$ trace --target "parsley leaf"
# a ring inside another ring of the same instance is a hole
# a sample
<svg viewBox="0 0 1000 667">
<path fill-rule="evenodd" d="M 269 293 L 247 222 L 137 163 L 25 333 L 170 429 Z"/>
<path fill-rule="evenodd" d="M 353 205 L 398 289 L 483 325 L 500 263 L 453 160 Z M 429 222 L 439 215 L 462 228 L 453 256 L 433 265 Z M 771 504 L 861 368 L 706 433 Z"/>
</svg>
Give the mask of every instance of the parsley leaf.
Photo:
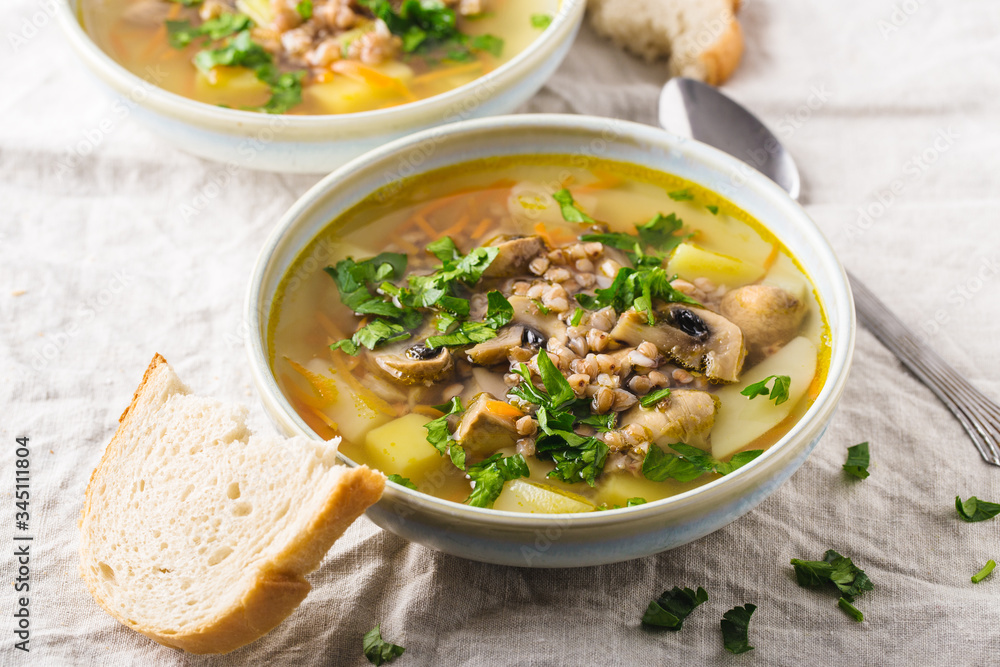
<svg viewBox="0 0 1000 667">
<path fill-rule="evenodd" d="M 380 624 L 364 635 L 363 640 L 363 651 L 365 656 L 369 662 L 375 665 L 381 665 L 385 663 L 390 662 L 404 653 L 405 649 L 402 647 L 383 640 L 380 633 Z"/>
<path fill-rule="evenodd" d="M 273 114 L 282 114 L 302 102 L 302 82 L 306 72 L 304 70 L 288 72 L 281 72 L 273 65 L 266 65 L 256 68 L 256 77 L 270 87 L 270 99 L 258 110 Z"/>
<path fill-rule="evenodd" d="M 307 21 L 313 17 L 313 4 L 312 0 L 302 0 L 295 5 L 296 11 L 304 21 Z"/>
<path fill-rule="evenodd" d="M 649 408 L 664 399 L 670 396 L 671 392 L 670 388 L 661 388 L 646 395 L 640 398 L 639 402 L 642 408 Z"/>
<path fill-rule="evenodd" d="M 495 57 L 499 58 L 502 54 L 504 43 L 503 39 L 490 34 L 483 34 L 472 37 L 468 42 L 469 48 L 488 53 Z"/>
<path fill-rule="evenodd" d="M 403 477 L 397 474 L 391 474 L 387 476 L 387 480 L 398 484 L 410 489 L 414 490 L 418 490 L 416 485 L 408 478 Z"/>
<path fill-rule="evenodd" d="M 577 205 L 572 195 L 568 189 L 564 188 L 552 195 L 554 200 L 560 205 L 561 212 L 564 219 L 569 222 L 582 223 L 595 223 L 596 221 L 580 209 Z"/>
<path fill-rule="evenodd" d="M 961 501 L 960 496 L 956 496 L 955 506 L 960 518 L 967 522 L 979 522 L 987 520 L 995 516 L 1000 513 L 1000 504 L 993 503 L 981 500 L 974 496 L 966 501 Z"/>
<path fill-rule="evenodd" d="M 252 69 L 272 63 L 272 57 L 263 47 L 252 41 L 250 30 L 243 30 L 230 39 L 221 48 L 200 51 L 195 56 L 193 62 L 198 69 L 206 73 L 216 66 L 227 66 L 244 67 Z"/>
<path fill-rule="evenodd" d="M 692 194 L 689 189 L 684 189 L 680 190 L 674 191 L 667 193 L 671 200 L 678 201 L 690 201 L 694 198 Z"/>
<path fill-rule="evenodd" d="M 575 327 L 580 324 L 585 313 L 584 309 L 577 307 L 574 312 L 570 320 L 570 325 Z"/>
<path fill-rule="evenodd" d="M 855 598 L 865 592 L 873 590 L 874 586 L 864 571 L 854 565 L 852 561 L 833 550 L 828 550 L 822 561 L 811 561 L 799 559 L 791 559 L 798 585 L 807 588 L 815 588 L 827 585 L 835 586 L 845 603 L 838 603 L 842 610 L 856 620 L 860 620 L 861 613 L 851 605 Z"/>
<path fill-rule="evenodd" d="M 759 382 L 747 386 L 740 394 L 752 399 L 761 395 L 769 397 L 774 401 L 775 405 L 779 405 L 787 401 L 789 397 L 790 377 L 786 376 L 772 375 Z M 766 385 L 773 380 L 773 387 L 769 390 Z"/>
<path fill-rule="evenodd" d="M 505 297 L 498 291 L 494 290 L 487 293 L 488 305 L 485 321 L 495 330 L 503 327 L 510 323 L 513 318 L 513 307 Z"/>
<path fill-rule="evenodd" d="M 457 330 L 444 335 L 428 337 L 425 344 L 431 348 L 462 346 L 484 342 L 496 337 L 497 333 L 491 325 L 484 323 L 467 321 L 462 323 Z"/>
<path fill-rule="evenodd" d="M 710 212 L 714 215 L 718 215 L 719 211 L 719 207 L 714 205 L 707 205 L 706 208 Z"/>
<path fill-rule="evenodd" d="M 717 460 L 698 448 L 682 443 L 675 443 L 669 446 L 680 455 L 665 453 L 658 445 L 650 444 L 642 466 L 642 473 L 648 480 L 660 482 L 670 479 L 682 482 L 692 481 L 706 472 L 714 472 L 720 475 L 726 475 L 747 464 L 762 454 L 764 450 L 754 450 L 737 453 L 727 462 Z"/>
<path fill-rule="evenodd" d="M 990 575 L 996 567 L 996 563 L 994 560 L 990 559 L 982 569 L 976 574 L 971 577 L 972 583 L 978 583 Z"/>
<path fill-rule="evenodd" d="M 724 648 L 734 654 L 739 654 L 753 650 L 748 641 L 748 629 L 750 620 L 757 607 L 751 603 L 743 606 L 737 606 L 725 613 L 720 624 L 723 637 Z"/>
<path fill-rule="evenodd" d="M 552 407 L 559 406 L 576 398 L 574 391 L 566 378 L 551 360 L 546 351 L 542 348 L 537 355 L 537 364 L 542 381 L 548 395 Z"/>
<path fill-rule="evenodd" d="M 425 54 L 437 50 L 445 50 L 449 59 L 461 61 L 472 59 L 471 50 L 483 51 L 499 57 L 502 52 L 504 42 L 501 38 L 491 35 L 480 35 L 472 37 L 464 34 L 458 29 L 456 12 L 442 3 L 417 0 L 403 0 L 396 9 L 390 0 L 359 0 L 358 4 L 371 11 L 374 16 L 384 21 L 389 30 L 401 39 L 403 52 L 409 54 Z"/>
<path fill-rule="evenodd" d="M 626 507 L 630 507 L 642 505 L 648 502 L 645 498 L 637 497 L 627 498 Z"/>
<path fill-rule="evenodd" d="M 618 413 L 612 412 L 604 414 L 592 414 L 577 420 L 578 424 L 588 425 L 593 427 L 600 432 L 606 432 L 612 430 L 616 427 L 618 417 Z"/>
<path fill-rule="evenodd" d="M 611 305 L 619 314 L 631 308 L 647 312 L 647 320 L 651 326 L 656 322 L 652 304 L 656 298 L 668 303 L 677 302 L 700 306 L 699 303 L 673 287 L 664 269 L 660 267 L 649 269 L 637 269 L 621 267 L 610 287 L 596 290 L 594 295 L 580 293 L 575 296 L 579 304 L 586 308 L 594 311 Z"/>
<path fill-rule="evenodd" d="M 870 475 L 868 468 L 870 462 L 869 445 L 868 441 L 848 448 L 848 454 L 846 462 L 842 468 L 849 474 L 860 479 L 866 479 Z"/>
<path fill-rule="evenodd" d="M 449 403 L 434 407 L 444 413 L 442 416 L 428 422 L 424 426 L 427 431 L 426 439 L 443 456 L 448 456 L 456 466 L 464 470 L 465 453 L 463 448 L 456 444 L 449 428 L 449 417 L 462 413 L 464 409 L 460 398 L 456 396 Z"/>
<path fill-rule="evenodd" d="M 658 598 L 650 603 L 642 618 L 642 623 L 651 626 L 661 627 L 674 631 L 678 631 L 682 629 L 683 622 L 696 607 L 708 600 L 708 596 L 705 590 L 699 586 L 696 592 L 688 588 L 674 587 L 671 591 L 666 591 Z"/>
<path fill-rule="evenodd" d="M 530 18 L 532 27 L 543 30 L 547 28 L 551 25 L 553 18 L 550 14 L 532 14 Z"/>
<path fill-rule="evenodd" d="M 649 221 L 640 225 L 636 225 L 639 239 L 642 243 L 653 248 L 662 253 L 668 253 L 681 244 L 686 237 L 676 235 L 683 227 L 683 221 L 673 213 L 665 216 L 659 213 Z"/>
<path fill-rule="evenodd" d="M 505 482 L 531 475 L 526 462 L 521 454 L 505 457 L 498 453 L 485 460 L 469 467 L 468 474 L 473 484 L 473 490 L 466 502 L 470 505 L 477 507 L 491 507 L 501 493 Z"/>
</svg>

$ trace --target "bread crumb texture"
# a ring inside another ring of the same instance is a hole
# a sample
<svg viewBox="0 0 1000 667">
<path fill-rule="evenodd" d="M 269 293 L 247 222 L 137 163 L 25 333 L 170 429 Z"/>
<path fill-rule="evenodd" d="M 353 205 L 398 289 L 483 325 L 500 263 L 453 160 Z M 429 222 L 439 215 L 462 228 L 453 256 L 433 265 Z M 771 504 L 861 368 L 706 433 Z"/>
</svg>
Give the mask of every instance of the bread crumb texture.
<svg viewBox="0 0 1000 667">
<path fill-rule="evenodd" d="M 670 75 L 694 78 L 717 86 L 729 78 L 739 63 L 744 49 L 742 30 L 736 18 L 740 0 L 590 0 L 588 6 L 590 21 L 597 32 L 609 38 L 621 47 L 649 61 L 667 58 Z"/>
<path fill-rule="evenodd" d="M 192 395 L 161 356 L 156 355 L 90 481 L 81 518 L 81 574 L 95 600 L 122 623 L 163 644 L 197 653 L 229 652 L 263 635 L 290 614 L 310 590 L 303 576 L 316 569 L 335 539 L 383 493 L 384 476 L 365 467 L 350 469 L 336 463 L 337 441 L 323 442 L 301 437 L 288 439 L 250 434 L 246 425 L 246 408 Z"/>
</svg>

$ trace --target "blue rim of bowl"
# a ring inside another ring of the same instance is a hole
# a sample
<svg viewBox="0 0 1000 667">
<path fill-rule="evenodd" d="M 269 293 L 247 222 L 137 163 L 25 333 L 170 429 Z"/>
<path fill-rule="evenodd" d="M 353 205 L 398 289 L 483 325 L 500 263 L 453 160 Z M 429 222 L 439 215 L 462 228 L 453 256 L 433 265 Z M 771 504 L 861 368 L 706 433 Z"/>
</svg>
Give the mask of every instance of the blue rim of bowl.
<svg viewBox="0 0 1000 667">
<path fill-rule="evenodd" d="M 492 131 L 515 132 L 519 130 L 573 129 L 598 136 L 613 123 L 624 130 L 620 139 L 676 150 L 721 173 L 741 173 L 747 185 L 799 220 L 796 226 L 807 235 L 810 246 L 821 251 L 822 263 L 817 265 L 837 276 L 831 292 L 838 292 L 840 337 L 830 332 L 835 345 L 823 389 L 807 411 L 782 438 L 752 462 L 723 477 L 679 494 L 637 506 L 594 512 L 562 514 L 530 514 L 475 507 L 445 500 L 390 482 L 385 494 L 406 498 L 407 502 L 434 513 L 510 527 L 529 528 L 548 527 L 554 519 L 583 528 L 618 522 L 624 512 L 636 519 L 673 510 L 680 511 L 737 483 L 751 484 L 771 478 L 763 472 L 789 448 L 789 443 L 802 438 L 820 438 L 843 393 L 848 378 L 855 345 L 856 323 L 853 299 L 847 275 L 825 236 L 803 208 L 775 183 L 745 163 L 713 147 L 642 124 L 600 117 L 562 114 L 528 114 L 469 120 L 429 129 L 388 143 L 353 160 L 318 182 L 284 214 L 263 245 L 252 272 L 244 308 L 244 319 L 252 336 L 246 350 L 254 383 L 265 411 L 270 413 L 268 401 L 305 436 L 319 438 L 294 410 L 278 386 L 270 367 L 260 313 L 261 289 L 272 256 L 283 240 L 315 203 L 322 201 L 339 181 L 358 171 L 396 157 L 427 140 Z M 360 465 L 343 455 L 338 456 L 351 467 Z M 831 303 L 822 302 L 829 315 Z"/>
<path fill-rule="evenodd" d="M 492 71 L 462 86 L 431 97 L 385 109 L 343 114 L 311 115 L 271 114 L 220 107 L 188 98 L 151 84 L 149 97 L 155 101 L 158 110 L 195 114 L 206 120 L 228 122 L 254 129 L 270 126 L 269 119 L 281 118 L 301 129 L 330 129 L 339 125 L 348 130 L 354 124 L 370 121 L 385 121 L 408 115 L 433 114 L 465 99 L 468 93 L 506 80 L 516 70 L 520 69 L 551 41 L 555 41 L 551 49 L 556 50 L 563 40 L 572 38 L 582 20 L 586 5 L 586 0 L 559 0 L 559 6 L 550 25 L 516 56 Z M 73 0 L 57 0 L 56 15 L 65 35 L 69 37 L 72 46 L 95 60 L 121 87 L 133 90 L 149 83 L 117 62 L 89 37 L 70 5 Z M 120 92 L 119 88 L 100 72 L 93 73 Z M 76 5 L 87 0 L 76 0 Z"/>
</svg>

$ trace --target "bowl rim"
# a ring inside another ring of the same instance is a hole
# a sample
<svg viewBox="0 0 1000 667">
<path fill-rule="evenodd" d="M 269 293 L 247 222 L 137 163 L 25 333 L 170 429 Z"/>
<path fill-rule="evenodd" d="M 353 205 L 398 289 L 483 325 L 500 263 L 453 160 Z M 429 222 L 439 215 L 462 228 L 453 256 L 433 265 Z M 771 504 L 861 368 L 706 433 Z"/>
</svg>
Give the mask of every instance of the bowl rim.
<svg viewBox="0 0 1000 667">
<path fill-rule="evenodd" d="M 244 319 L 250 339 L 246 345 L 251 374 L 263 407 L 272 418 L 278 413 L 303 436 L 318 437 L 297 414 L 278 387 L 268 361 L 262 326 L 270 316 L 270 308 L 262 315 L 262 287 L 272 258 L 286 237 L 295 233 L 297 226 L 306 222 L 311 209 L 336 192 L 338 183 L 354 173 L 386 162 L 427 140 L 438 141 L 488 131 L 516 132 L 526 130 L 569 129 L 599 137 L 612 121 L 619 134 L 615 141 L 675 151 L 726 174 L 738 174 L 743 187 L 751 188 L 789 216 L 810 245 L 821 257 L 809 273 L 810 277 L 823 269 L 831 274 L 831 298 L 822 303 L 830 319 L 834 300 L 841 329 L 839 339 L 831 330 L 832 351 L 827 379 L 819 396 L 789 432 L 752 462 L 725 476 L 679 494 L 637 506 L 582 513 L 558 514 L 532 514 L 474 507 L 442 499 L 393 483 L 386 484 L 385 496 L 436 515 L 500 527 L 537 530 L 559 522 L 562 527 L 586 529 L 620 523 L 627 512 L 629 521 L 682 512 L 716 496 L 721 505 L 727 489 L 768 480 L 778 471 L 773 469 L 795 441 L 817 438 L 826 427 L 845 388 L 853 355 L 857 328 L 853 299 L 847 274 L 826 237 L 804 209 L 773 181 L 743 162 L 711 146 L 638 123 L 600 117 L 565 114 L 523 114 L 462 121 L 416 133 L 369 151 L 326 176 L 295 202 L 274 227 L 261 249 L 251 275 L 245 302 Z M 345 456 L 337 455 L 350 466 L 360 465 Z"/>
<path fill-rule="evenodd" d="M 200 125 L 240 134 L 263 130 L 274 130 L 276 125 L 302 131 L 321 130 L 331 134 L 343 134 L 363 128 L 376 128 L 378 133 L 407 125 L 414 119 L 440 118 L 459 107 L 462 102 L 484 90 L 502 90 L 525 78 L 538 63 L 552 55 L 568 39 L 573 37 L 582 20 L 587 0 L 560 0 L 550 25 L 542 31 L 518 54 L 492 71 L 461 86 L 430 97 L 389 108 L 343 114 L 306 115 L 274 114 L 226 108 L 187 98 L 150 83 L 127 69 L 102 49 L 84 29 L 73 8 L 87 0 L 56 0 L 56 16 L 64 34 L 90 70 L 121 94 L 132 94 L 139 89 L 146 88 L 141 104 L 173 117 L 178 117 Z M 484 100 L 495 96 L 489 93 Z"/>
</svg>

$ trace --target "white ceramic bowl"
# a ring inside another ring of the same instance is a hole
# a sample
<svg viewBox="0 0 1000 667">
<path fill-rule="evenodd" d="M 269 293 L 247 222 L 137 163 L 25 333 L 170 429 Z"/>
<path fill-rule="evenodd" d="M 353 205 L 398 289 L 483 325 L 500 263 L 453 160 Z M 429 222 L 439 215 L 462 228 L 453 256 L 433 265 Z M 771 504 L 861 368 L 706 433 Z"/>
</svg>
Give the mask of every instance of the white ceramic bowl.
<svg viewBox="0 0 1000 667">
<path fill-rule="evenodd" d="M 521 53 L 489 74 L 451 91 L 427 99 L 387 109 L 351 114 L 316 116 L 272 115 L 224 108 L 192 100 L 154 86 L 121 66 L 92 41 L 78 22 L 77 9 L 82 0 L 57 0 L 57 15 L 67 39 L 86 66 L 115 93 L 136 103 L 135 117 L 170 144 L 198 156 L 226 163 L 230 168 L 305 173 L 327 173 L 364 152 L 414 132 L 445 123 L 512 112 L 534 95 L 560 64 L 572 44 L 585 12 L 585 0 L 563 0 L 550 26 Z"/>
<path fill-rule="evenodd" d="M 587 566 L 636 558 L 676 547 L 715 531 L 752 509 L 792 475 L 812 451 L 831 419 L 846 382 L 854 345 L 855 325 L 853 304 L 846 275 L 825 238 L 800 206 L 770 180 L 714 148 L 642 125 L 608 119 L 562 115 L 528 115 L 463 122 L 394 142 L 356 160 L 325 178 L 291 208 L 265 244 L 251 279 L 246 308 L 249 329 L 248 348 L 253 378 L 267 413 L 283 432 L 317 437 L 292 408 L 279 389 L 268 365 L 265 339 L 271 303 L 280 281 L 301 250 L 335 218 L 396 176 L 429 171 L 483 157 L 525 154 L 585 154 L 637 164 L 671 173 L 718 192 L 768 227 L 795 255 L 812 278 L 826 311 L 832 335 L 832 353 L 828 379 L 816 401 L 789 433 L 756 460 L 733 473 L 688 492 L 632 508 L 571 515 L 530 515 L 471 507 L 425 495 L 390 483 L 381 501 L 368 510 L 368 516 L 380 526 L 403 537 L 441 551 L 476 560 L 515 566 L 548 567 Z M 323 270 L 324 258 L 313 258 L 302 270 Z M 416 165 L 411 158 L 423 156 Z"/>
</svg>

